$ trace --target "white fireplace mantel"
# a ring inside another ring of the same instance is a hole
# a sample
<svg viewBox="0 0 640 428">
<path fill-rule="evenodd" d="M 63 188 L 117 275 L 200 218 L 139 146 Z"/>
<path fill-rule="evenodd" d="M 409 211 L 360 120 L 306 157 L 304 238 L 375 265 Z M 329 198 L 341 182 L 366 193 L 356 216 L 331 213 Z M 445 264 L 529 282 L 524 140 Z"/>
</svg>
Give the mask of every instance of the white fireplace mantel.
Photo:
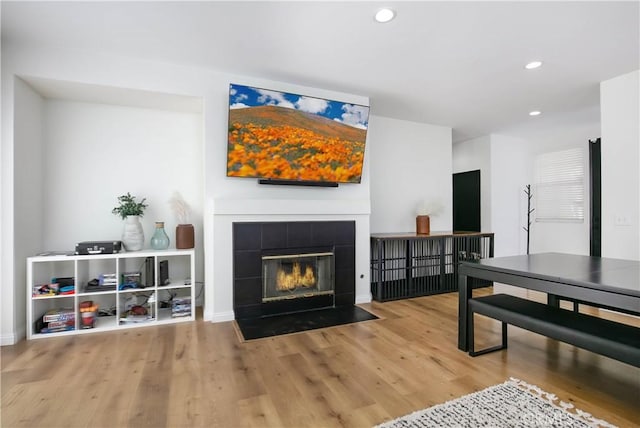
<svg viewBox="0 0 640 428">
<path fill-rule="evenodd" d="M 369 277 L 370 253 L 369 219 L 371 208 L 370 199 L 339 199 L 328 197 L 324 199 L 294 199 L 224 198 L 210 199 L 207 206 L 208 215 L 205 220 L 208 224 L 205 240 L 206 255 L 205 260 L 205 296 L 204 319 L 208 321 L 229 321 L 234 319 L 233 306 L 232 274 L 233 266 L 232 226 L 234 222 L 265 221 L 354 220 L 356 224 L 356 304 L 371 302 Z"/>
<path fill-rule="evenodd" d="M 217 199 L 213 201 L 212 211 L 214 216 L 221 215 L 250 215 L 252 216 L 261 215 L 369 215 L 371 210 L 370 201 L 354 199 L 349 200 L 343 199 L 304 199 Z"/>
</svg>

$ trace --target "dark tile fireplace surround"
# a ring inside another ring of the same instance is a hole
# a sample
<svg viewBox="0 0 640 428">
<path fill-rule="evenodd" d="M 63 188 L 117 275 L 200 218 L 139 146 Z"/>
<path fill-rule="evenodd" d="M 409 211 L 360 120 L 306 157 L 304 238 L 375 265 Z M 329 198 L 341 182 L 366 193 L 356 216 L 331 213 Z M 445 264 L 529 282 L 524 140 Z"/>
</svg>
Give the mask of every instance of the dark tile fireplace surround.
<svg viewBox="0 0 640 428">
<path fill-rule="evenodd" d="M 273 315 L 330 307 L 346 307 L 355 305 L 355 221 L 302 221 L 298 222 L 233 222 L 233 306 L 236 319 L 253 319 Z M 334 294 L 266 302 L 263 303 L 262 262 L 263 255 L 282 254 L 305 252 L 329 251 L 334 253 L 334 271 L 335 285 Z"/>
</svg>

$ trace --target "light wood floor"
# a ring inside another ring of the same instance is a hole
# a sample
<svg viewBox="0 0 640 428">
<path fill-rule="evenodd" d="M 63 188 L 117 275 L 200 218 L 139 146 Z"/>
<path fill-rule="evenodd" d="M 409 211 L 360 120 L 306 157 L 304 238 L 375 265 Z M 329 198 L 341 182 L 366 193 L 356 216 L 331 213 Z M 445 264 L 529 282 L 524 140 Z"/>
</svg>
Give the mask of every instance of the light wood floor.
<svg viewBox="0 0 640 428">
<path fill-rule="evenodd" d="M 33 341 L 2 347 L 1 427 L 174 427 L 183 426 L 232 427 L 366 427 L 479 390 L 515 377 L 536 385 L 583 410 L 619 426 L 636 426 L 640 421 L 640 369 L 515 328 L 510 327 L 509 350 L 472 358 L 457 349 L 457 293 L 392 302 L 361 305 L 383 318 L 373 321 L 242 343 L 232 322 L 215 324 L 202 322 Z M 478 341 L 497 340 L 498 324 L 490 320 L 477 318 Z"/>
</svg>

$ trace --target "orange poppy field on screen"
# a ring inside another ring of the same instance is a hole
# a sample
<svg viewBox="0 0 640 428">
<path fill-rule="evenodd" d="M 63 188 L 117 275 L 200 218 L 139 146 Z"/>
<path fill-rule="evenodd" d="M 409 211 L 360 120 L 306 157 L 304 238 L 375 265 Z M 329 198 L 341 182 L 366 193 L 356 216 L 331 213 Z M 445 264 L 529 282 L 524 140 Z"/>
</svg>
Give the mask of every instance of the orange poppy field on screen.
<svg viewBox="0 0 640 428">
<path fill-rule="evenodd" d="M 332 136 L 310 129 L 306 129 L 290 125 L 262 125 L 254 123 L 243 123 L 237 122 L 230 124 L 227 171 L 229 176 L 270 178 L 277 179 L 346 182 L 359 182 L 361 178 L 365 144 L 364 140 L 350 140 L 336 136 Z"/>
</svg>

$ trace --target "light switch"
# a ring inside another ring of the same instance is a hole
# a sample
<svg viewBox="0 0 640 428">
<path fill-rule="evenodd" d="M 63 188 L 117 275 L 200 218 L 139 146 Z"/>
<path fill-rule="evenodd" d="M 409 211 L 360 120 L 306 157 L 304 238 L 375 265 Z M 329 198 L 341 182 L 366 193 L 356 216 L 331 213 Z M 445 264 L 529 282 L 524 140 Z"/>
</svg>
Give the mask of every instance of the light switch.
<svg viewBox="0 0 640 428">
<path fill-rule="evenodd" d="M 618 226 L 630 226 L 631 224 L 630 219 L 630 215 L 625 213 L 620 213 L 615 215 L 615 225 Z"/>
</svg>

